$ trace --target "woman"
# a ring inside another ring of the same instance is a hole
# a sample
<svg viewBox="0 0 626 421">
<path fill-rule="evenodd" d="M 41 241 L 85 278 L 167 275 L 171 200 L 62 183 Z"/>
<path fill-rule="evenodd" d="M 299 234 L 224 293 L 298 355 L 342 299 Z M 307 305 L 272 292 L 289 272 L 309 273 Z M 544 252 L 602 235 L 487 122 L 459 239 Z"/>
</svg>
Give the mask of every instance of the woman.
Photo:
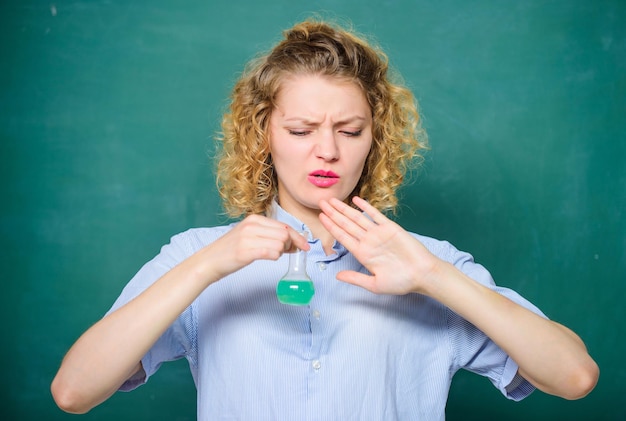
<svg viewBox="0 0 626 421">
<path fill-rule="evenodd" d="M 218 181 L 225 206 L 232 216 L 244 216 L 241 222 L 227 226 L 192 230 L 178 235 L 132 279 L 107 316 L 85 332 L 67 354 L 51 387 L 56 401 L 63 410 L 82 414 L 120 390 L 129 390 L 145 382 L 164 361 L 187 357 L 198 391 L 198 419 L 442 419 L 452 375 L 462 367 L 488 377 L 509 399 L 522 399 L 536 388 L 569 399 L 581 398 L 594 388 L 599 370 L 574 332 L 550 320 L 515 292 L 495 286 L 487 270 L 448 243 L 409 233 L 382 214 L 396 207 L 396 192 L 409 161 L 425 146 L 413 95 L 399 84 L 391 82 L 384 54 L 348 31 L 321 22 L 307 21 L 293 27 L 270 53 L 252 63 L 234 88 L 230 110 L 224 118 Z M 297 249 L 308 250 L 309 273 L 317 291 L 309 306 L 286 306 L 277 301 L 274 287 L 286 269 L 287 254 Z"/>
</svg>

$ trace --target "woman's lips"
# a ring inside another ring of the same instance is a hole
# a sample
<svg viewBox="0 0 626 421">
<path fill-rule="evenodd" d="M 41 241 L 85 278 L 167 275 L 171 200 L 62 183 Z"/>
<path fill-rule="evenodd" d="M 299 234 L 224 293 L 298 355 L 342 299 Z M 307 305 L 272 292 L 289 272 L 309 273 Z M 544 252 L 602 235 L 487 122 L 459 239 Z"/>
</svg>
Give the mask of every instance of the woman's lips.
<svg viewBox="0 0 626 421">
<path fill-rule="evenodd" d="M 332 171 L 316 170 L 308 174 L 308 181 L 317 187 L 329 187 L 339 182 L 340 177 Z"/>
</svg>

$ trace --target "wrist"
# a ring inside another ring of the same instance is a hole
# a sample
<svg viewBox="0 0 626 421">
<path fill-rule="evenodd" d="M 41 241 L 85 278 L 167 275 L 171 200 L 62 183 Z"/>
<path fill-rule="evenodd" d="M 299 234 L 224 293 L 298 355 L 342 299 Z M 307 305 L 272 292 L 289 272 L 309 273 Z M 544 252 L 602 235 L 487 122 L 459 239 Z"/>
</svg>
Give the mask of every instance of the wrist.
<svg viewBox="0 0 626 421">
<path fill-rule="evenodd" d="M 212 249 L 210 245 L 193 254 L 185 263 L 189 264 L 189 269 L 195 282 L 200 285 L 203 289 L 227 275 L 227 274 L 220 265 L 220 259 Z"/>
<path fill-rule="evenodd" d="M 451 263 L 435 258 L 433 258 L 426 269 L 422 269 L 422 278 L 419 283 L 419 293 L 426 295 L 439 301 L 445 301 L 445 297 L 451 292 L 449 290 L 453 281 L 455 272 L 459 272 Z"/>
</svg>

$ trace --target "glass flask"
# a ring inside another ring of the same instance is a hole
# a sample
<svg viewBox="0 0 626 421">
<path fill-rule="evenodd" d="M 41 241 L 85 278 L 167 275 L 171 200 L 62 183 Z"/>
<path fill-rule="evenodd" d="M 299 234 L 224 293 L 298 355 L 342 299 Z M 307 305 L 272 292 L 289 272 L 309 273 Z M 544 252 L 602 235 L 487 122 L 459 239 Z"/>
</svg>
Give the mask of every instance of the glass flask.
<svg viewBox="0 0 626 421">
<path fill-rule="evenodd" d="M 307 305 L 311 300 L 315 292 L 314 285 L 306 271 L 306 264 L 307 252 L 299 249 L 295 252 L 289 254 L 289 267 L 286 273 L 279 281 L 277 285 L 276 292 L 278 300 L 283 304 L 296 305 Z M 303 235 L 306 233 L 299 233 Z"/>
</svg>

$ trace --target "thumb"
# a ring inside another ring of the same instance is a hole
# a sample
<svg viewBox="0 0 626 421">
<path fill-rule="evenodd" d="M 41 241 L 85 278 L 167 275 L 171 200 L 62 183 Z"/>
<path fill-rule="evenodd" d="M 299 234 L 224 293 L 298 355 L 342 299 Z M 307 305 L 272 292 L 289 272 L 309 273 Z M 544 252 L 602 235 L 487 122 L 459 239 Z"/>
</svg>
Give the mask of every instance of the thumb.
<svg viewBox="0 0 626 421">
<path fill-rule="evenodd" d="M 301 233 L 295 230 L 291 227 L 287 225 L 284 226 L 288 231 L 290 239 L 285 243 L 285 253 L 291 253 L 295 252 L 299 249 L 305 251 L 310 249 L 310 245 L 308 243 L 307 233 Z"/>
<path fill-rule="evenodd" d="M 336 278 L 340 281 L 361 287 L 370 291 L 372 291 L 374 278 L 373 276 L 364 274 L 356 271 L 341 271 L 337 274 Z"/>
</svg>

